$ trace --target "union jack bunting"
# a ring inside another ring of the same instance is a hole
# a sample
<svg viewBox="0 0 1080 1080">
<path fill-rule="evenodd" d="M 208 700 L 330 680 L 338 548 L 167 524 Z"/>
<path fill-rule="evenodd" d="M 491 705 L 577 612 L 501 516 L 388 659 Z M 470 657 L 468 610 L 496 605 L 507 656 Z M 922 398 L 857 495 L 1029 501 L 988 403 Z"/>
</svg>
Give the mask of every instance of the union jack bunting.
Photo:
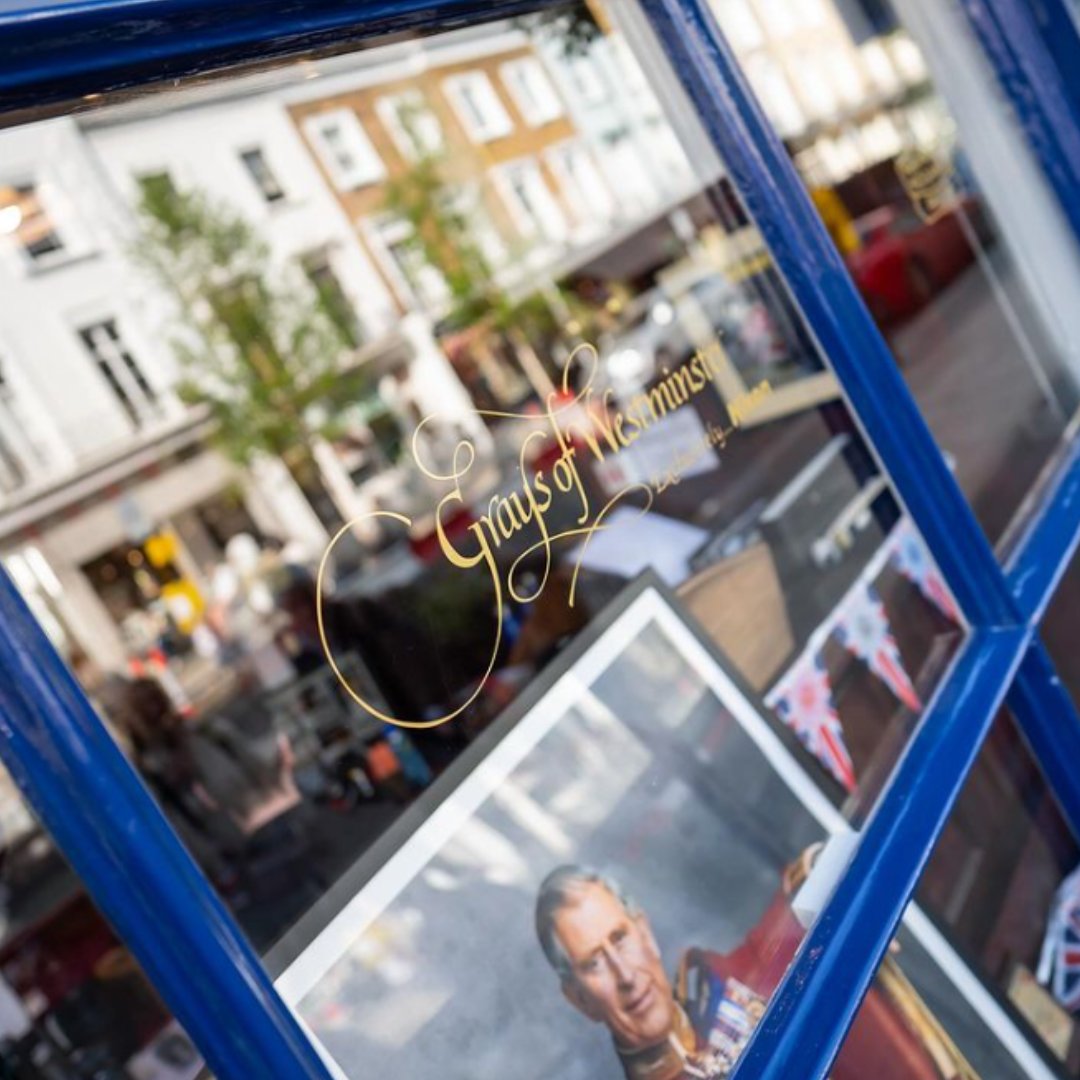
<svg viewBox="0 0 1080 1080">
<path fill-rule="evenodd" d="M 916 712 L 921 710 L 922 704 L 903 665 L 898 646 L 891 630 L 882 600 L 873 586 L 868 585 L 855 591 L 840 610 L 833 628 L 833 633 L 839 643 L 868 666 L 873 673 L 885 683 L 906 708 Z"/>
<path fill-rule="evenodd" d="M 895 529 L 892 545 L 891 559 L 897 571 L 915 585 L 926 599 L 936 607 L 944 616 L 957 625 L 961 624 L 960 614 L 937 568 L 930 558 L 922 540 L 909 519 L 903 518 Z"/>
<path fill-rule="evenodd" d="M 834 701 L 829 677 L 819 654 L 804 654 L 767 695 L 766 702 L 786 725 L 792 729 L 803 744 L 849 792 L 855 790 L 856 778 Z"/>
<path fill-rule="evenodd" d="M 1080 867 L 1066 878 L 1055 895 L 1047 931 L 1044 940 L 1037 975 L 1038 981 L 1048 986 L 1055 999 L 1069 1012 L 1080 1012 Z"/>
</svg>

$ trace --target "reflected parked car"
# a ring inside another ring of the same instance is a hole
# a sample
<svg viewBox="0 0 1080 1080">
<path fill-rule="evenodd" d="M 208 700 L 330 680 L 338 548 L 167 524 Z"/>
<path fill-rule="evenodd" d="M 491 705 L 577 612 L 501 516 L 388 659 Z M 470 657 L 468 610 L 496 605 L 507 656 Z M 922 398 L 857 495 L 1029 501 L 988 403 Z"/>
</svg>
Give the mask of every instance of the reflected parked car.
<svg viewBox="0 0 1080 1080">
<path fill-rule="evenodd" d="M 947 286 L 958 278 L 975 260 L 973 242 L 986 243 L 986 221 L 977 200 L 967 196 L 956 207 L 932 222 L 925 222 L 909 207 L 884 206 L 862 217 L 855 222 L 862 244 L 861 249 L 846 256 L 846 262 L 875 319 L 884 327 L 892 327 L 916 314 Z"/>
</svg>

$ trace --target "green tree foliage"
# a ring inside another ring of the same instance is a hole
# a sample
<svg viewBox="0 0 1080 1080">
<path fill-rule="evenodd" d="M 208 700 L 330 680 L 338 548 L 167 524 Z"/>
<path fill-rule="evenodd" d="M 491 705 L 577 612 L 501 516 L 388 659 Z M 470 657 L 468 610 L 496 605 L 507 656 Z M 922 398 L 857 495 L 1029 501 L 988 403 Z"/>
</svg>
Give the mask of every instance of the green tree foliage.
<svg viewBox="0 0 1080 1080">
<path fill-rule="evenodd" d="M 511 296 L 497 280 L 493 268 L 482 253 L 476 241 L 477 227 L 464 211 L 462 198 L 455 198 L 455 187 L 445 176 L 445 163 L 440 155 L 425 152 L 407 171 L 386 184 L 384 204 L 387 211 L 411 224 L 410 245 L 425 262 L 441 271 L 450 293 L 449 308 L 443 320 L 443 329 L 453 330 L 482 325 L 499 335 L 523 336 L 534 341 L 550 340 L 565 330 L 551 304 L 551 295 L 556 293 L 563 313 L 571 310 L 578 321 L 588 316 L 577 298 L 550 282 L 547 291 L 535 291 L 522 296 Z M 411 121 L 407 113 L 401 118 L 407 129 Z M 518 253 L 510 252 L 510 259 L 518 257 Z"/>
<path fill-rule="evenodd" d="M 179 192 L 166 176 L 144 180 L 139 208 L 140 228 L 136 249 L 137 259 L 177 302 L 181 319 L 170 340 L 182 368 L 178 392 L 185 403 L 207 407 L 216 422 L 216 441 L 224 453 L 245 466 L 262 454 L 282 460 L 326 529 L 334 532 L 344 522 L 312 453 L 315 439 L 333 440 L 343 434 L 340 419 L 346 406 L 359 405 L 366 412 L 376 395 L 365 373 L 348 369 L 344 361 L 355 342 L 339 300 L 295 268 L 274 272 L 267 244 L 244 218 L 198 191 Z"/>
<path fill-rule="evenodd" d="M 490 318 L 504 305 L 505 301 L 476 243 L 467 220 L 454 203 L 448 186 L 443 179 L 441 158 L 433 154 L 426 154 L 418 159 L 409 170 L 386 184 L 384 204 L 389 212 L 410 224 L 412 232 L 408 243 L 420 258 L 441 272 L 450 292 L 450 309 L 444 321 L 453 328 L 468 326 Z M 408 126 L 409 120 L 406 115 L 402 121 Z"/>
<path fill-rule="evenodd" d="M 180 396 L 188 403 L 208 406 L 218 425 L 218 438 L 225 453 L 245 465 L 261 452 L 293 462 L 309 457 L 312 438 L 335 438 L 341 409 L 364 393 L 363 380 L 344 376 L 342 362 L 351 344 L 340 319 L 333 316 L 319 290 L 305 281 L 301 271 L 274 273 L 267 244 L 244 218 L 198 191 L 180 192 L 164 177 L 144 181 L 139 209 L 141 227 L 137 249 L 138 260 L 176 300 L 183 319 L 171 339 L 181 365 Z"/>
<path fill-rule="evenodd" d="M 581 0 L 568 6 L 558 5 L 534 15 L 521 17 L 517 22 L 531 27 L 550 28 L 554 33 L 566 57 L 587 57 L 593 43 L 603 34 L 587 4 Z"/>
</svg>

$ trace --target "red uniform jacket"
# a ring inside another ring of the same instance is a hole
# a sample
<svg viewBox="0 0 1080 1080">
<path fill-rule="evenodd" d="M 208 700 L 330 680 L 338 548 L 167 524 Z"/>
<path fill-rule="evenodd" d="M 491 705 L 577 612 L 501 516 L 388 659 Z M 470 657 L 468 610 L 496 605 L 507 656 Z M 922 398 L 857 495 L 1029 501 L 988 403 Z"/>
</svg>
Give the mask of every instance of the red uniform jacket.
<svg viewBox="0 0 1080 1080">
<path fill-rule="evenodd" d="M 930 1056 L 885 993 L 875 984 L 866 996 L 831 1073 L 832 1080 L 941 1080 L 942 1075 Z M 805 933 L 792 912 L 787 898 L 781 889 L 761 919 L 738 948 L 728 954 L 700 953 L 713 972 L 722 978 L 734 978 L 767 1000 L 771 996 L 793 959 Z"/>
</svg>

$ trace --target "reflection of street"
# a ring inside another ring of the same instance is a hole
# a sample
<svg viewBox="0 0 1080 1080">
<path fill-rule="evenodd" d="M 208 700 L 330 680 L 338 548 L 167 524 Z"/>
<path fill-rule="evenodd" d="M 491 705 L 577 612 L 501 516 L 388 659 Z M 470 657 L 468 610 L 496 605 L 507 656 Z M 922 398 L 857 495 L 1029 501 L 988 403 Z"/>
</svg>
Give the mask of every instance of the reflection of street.
<svg viewBox="0 0 1080 1080">
<path fill-rule="evenodd" d="M 974 265 L 951 286 L 937 295 L 932 304 L 891 337 L 892 347 L 925 417 L 946 452 L 954 458 L 957 477 L 991 539 L 999 538 L 1060 438 L 1063 425 L 1061 416 L 1044 398 L 1023 357 L 1022 350 L 980 265 Z M 1023 317 L 1026 305 L 1016 269 L 1000 246 L 987 258 L 1009 298 Z M 1038 332 L 1034 319 L 1026 318 L 1025 328 L 1044 364 L 1054 349 Z"/>
</svg>

